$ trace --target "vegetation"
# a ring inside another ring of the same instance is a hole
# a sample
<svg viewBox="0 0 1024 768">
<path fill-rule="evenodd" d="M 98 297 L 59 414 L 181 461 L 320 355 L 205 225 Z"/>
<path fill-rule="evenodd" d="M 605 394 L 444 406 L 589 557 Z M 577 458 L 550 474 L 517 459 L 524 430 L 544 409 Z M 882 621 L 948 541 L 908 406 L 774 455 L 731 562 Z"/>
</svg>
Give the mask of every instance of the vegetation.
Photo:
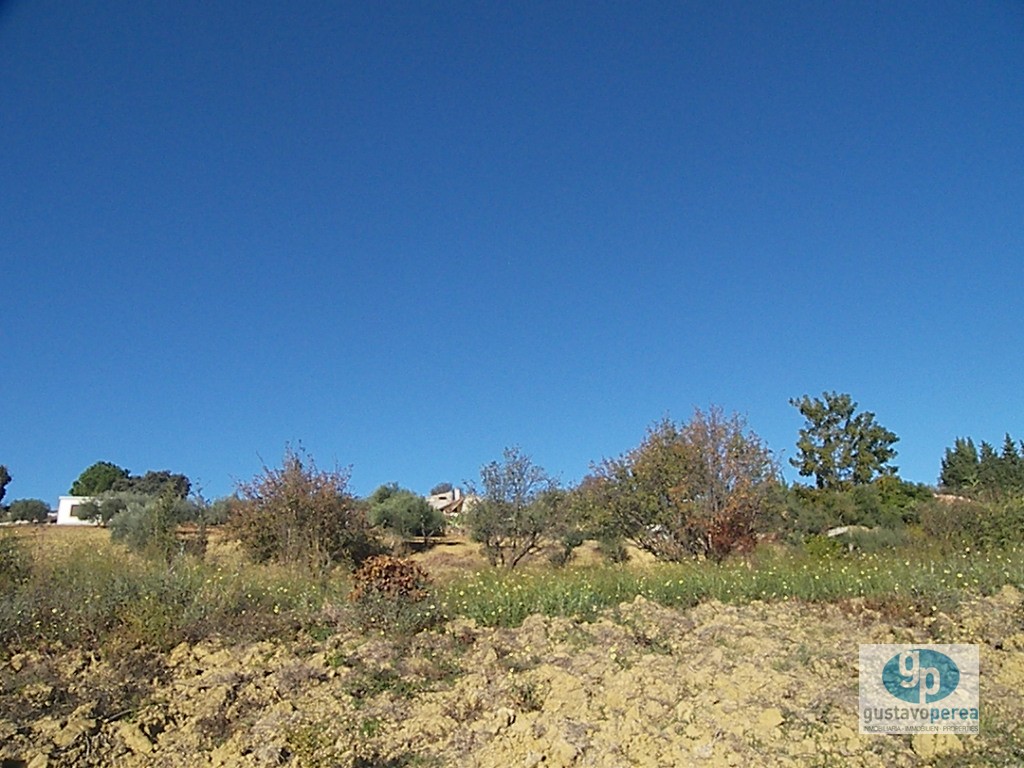
<svg viewBox="0 0 1024 768">
<path fill-rule="evenodd" d="M 239 500 L 234 506 L 230 523 L 232 533 L 252 559 L 259 563 L 272 562 L 297 563 L 323 574 L 339 562 L 355 567 L 369 557 L 380 552 L 381 546 L 371 531 L 364 507 L 348 490 L 348 470 L 321 471 L 309 455 L 286 448 L 282 468 L 272 469 L 264 466 L 262 473 L 238 487 Z"/>
<path fill-rule="evenodd" d="M 465 513 L 470 534 L 494 569 L 445 574 L 435 583 L 418 562 L 385 555 L 372 526 L 383 526 L 402 538 L 439 536 L 444 520 L 422 498 L 392 482 L 361 502 L 348 491 L 348 470 L 322 471 L 306 453 L 286 448 L 281 468 L 263 470 L 232 497 L 213 503 L 183 497 L 189 479 L 163 470 L 138 477 L 102 461 L 78 478 L 86 488 L 112 487 L 98 493 L 93 509 L 125 556 L 113 558 L 82 546 L 66 556 L 33 557 L 18 536 L 0 536 L 0 641 L 24 648 L 41 642 L 79 643 L 113 634 L 160 646 L 174 636 L 287 627 L 313 632 L 325 622 L 355 621 L 365 628 L 411 634 L 447 616 L 467 616 L 485 624 L 515 624 L 531 611 L 585 618 L 638 594 L 669 605 L 686 605 L 710 597 L 729 602 L 762 599 L 842 600 L 851 597 L 909 600 L 915 607 L 945 605 L 965 591 L 987 592 L 1024 580 L 1020 557 L 1024 543 L 1024 490 L 1018 479 L 1024 457 L 1008 435 L 1001 450 L 960 437 L 942 459 L 942 486 L 958 497 L 936 497 L 930 488 L 901 480 L 890 465 L 896 436 L 876 424 L 872 413 L 857 415 L 849 395 L 825 394 L 824 399 L 793 401 L 809 421 L 798 442 L 804 467 L 816 477 L 815 487 L 783 485 L 772 453 L 741 417 L 714 407 L 679 424 L 666 419 L 652 425 L 640 445 L 617 459 L 604 461 L 575 488 L 564 489 L 517 446 L 481 468 L 477 503 Z M 227 521 L 218 539 L 237 542 L 250 562 L 225 565 L 206 556 L 206 523 Z M 611 565 L 569 567 L 584 541 L 593 539 Z M 44 502 L 26 499 L 11 504 L 9 515 L 42 520 Z M 630 544 L 661 563 L 623 566 Z M 542 551 L 558 569 L 516 567 Z M 194 521 L 189 537 L 203 545 L 189 548 L 180 527 Z M 290 593 L 271 594 L 282 579 Z M 65 590 L 46 589 L 58 580 Z"/>
<path fill-rule="evenodd" d="M 941 488 L 949 493 L 976 498 L 994 499 L 1024 495 L 1024 441 L 1019 444 L 1007 433 L 1004 438 L 1002 449 L 998 451 L 990 444 L 982 440 L 979 450 L 971 438 L 956 438 L 953 448 L 947 448 L 941 463 L 939 480 Z"/>
<path fill-rule="evenodd" d="M 369 559 L 353 574 L 350 598 L 356 607 L 363 628 L 384 633 L 409 635 L 435 624 L 441 616 L 436 604 L 431 601 L 430 581 L 427 573 L 414 562 L 387 555 L 379 555 Z"/>
<path fill-rule="evenodd" d="M 115 481 L 112 491 L 130 492 L 155 497 L 169 494 L 173 497 L 183 499 L 189 495 L 191 488 L 191 483 L 188 477 L 182 474 L 171 473 L 168 469 L 159 471 L 148 471 L 142 476 L 130 476 Z"/>
<path fill-rule="evenodd" d="M 512 569 L 528 556 L 539 551 L 542 539 L 558 525 L 562 509 L 550 494 L 557 488 L 557 483 L 518 446 L 504 449 L 502 461 L 492 461 L 480 469 L 481 488 L 470 491 L 480 497 L 467 513 L 467 523 L 473 540 L 481 543 L 490 563 Z"/>
<path fill-rule="evenodd" d="M 396 482 L 380 486 L 368 499 L 368 515 L 371 525 L 387 528 L 402 539 L 410 539 L 414 537 L 422 537 L 424 544 L 429 543 L 430 537 L 443 535 L 445 528 L 445 520 L 443 514 L 434 508 L 422 497 L 408 490 L 400 488 Z"/>
<path fill-rule="evenodd" d="M 69 493 L 75 496 L 95 496 L 114 489 L 118 481 L 127 479 L 130 475 L 129 471 L 111 462 L 105 461 L 98 461 L 85 469 L 73 483 L 70 488 Z"/>
<path fill-rule="evenodd" d="M 831 393 L 825 392 L 821 399 L 805 396 L 790 401 L 806 419 L 805 427 L 800 430 L 797 445 L 798 455 L 790 461 L 803 477 L 814 476 L 817 488 L 829 490 L 843 490 L 855 485 L 869 483 L 877 475 L 893 475 L 897 469 L 888 463 L 897 453 L 893 446 L 899 439 L 895 434 L 875 422 L 875 414 L 866 411 L 855 415 L 857 405 L 848 394 Z"/>
<path fill-rule="evenodd" d="M 601 516 L 596 527 L 623 537 L 662 560 L 677 561 L 698 555 L 720 560 L 734 550 L 752 548 L 758 524 L 778 484 L 776 465 L 770 451 L 739 415 L 725 416 L 721 409 L 713 407 L 706 413 L 697 409 L 689 422 L 678 425 L 666 419 L 652 426 L 640 446 L 618 459 L 607 461 L 599 467 L 590 505 Z"/>
<path fill-rule="evenodd" d="M 22 499 L 12 502 L 8 508 L 6 517 L 8 521 L 46 522 L 50 513 L 50 506 L 45 502 L 38 499 Z"/>
<path fill-rule="evenodd" d="M 6 492 L 6 487 L 12 479 L 6 466 L 4 465 L 0 465 L 0 501 L 2 501 Z"/>
</svg>

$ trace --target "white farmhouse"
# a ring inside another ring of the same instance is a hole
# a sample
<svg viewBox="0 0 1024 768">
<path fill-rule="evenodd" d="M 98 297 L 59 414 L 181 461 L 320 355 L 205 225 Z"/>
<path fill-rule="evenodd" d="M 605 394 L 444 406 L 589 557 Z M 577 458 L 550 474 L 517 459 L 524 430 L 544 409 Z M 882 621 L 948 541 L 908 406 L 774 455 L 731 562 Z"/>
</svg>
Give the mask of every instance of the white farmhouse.
<svg viewBox="0 0 1024 768">
<path fill-rule="evenodd" d="M 80 496 L 60 496 L 59 501 L 56 524 L 61 525 L 95 525 L 95 521 L 79 519 L 75 514 L 78 507 L 92 500 L 92 497 Z"/>
</svg>

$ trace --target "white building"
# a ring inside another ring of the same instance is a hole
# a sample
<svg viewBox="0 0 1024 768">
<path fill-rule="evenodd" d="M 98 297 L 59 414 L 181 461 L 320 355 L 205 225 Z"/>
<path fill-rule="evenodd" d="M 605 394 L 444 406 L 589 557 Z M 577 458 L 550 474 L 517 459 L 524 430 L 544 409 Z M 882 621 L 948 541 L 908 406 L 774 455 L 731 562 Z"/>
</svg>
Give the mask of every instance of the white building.
<svg viewBox="0 0 1024 768">
<path fill-rule="evenodd" d="M 96 525 L 95 521 L 79 519 L 75 514 L 76 510 L 82 505 L 92 500 L 92 497 L 78 496 L 60 496 L 59 501 L 56 523 L 60 525 Z"/>
</svg>

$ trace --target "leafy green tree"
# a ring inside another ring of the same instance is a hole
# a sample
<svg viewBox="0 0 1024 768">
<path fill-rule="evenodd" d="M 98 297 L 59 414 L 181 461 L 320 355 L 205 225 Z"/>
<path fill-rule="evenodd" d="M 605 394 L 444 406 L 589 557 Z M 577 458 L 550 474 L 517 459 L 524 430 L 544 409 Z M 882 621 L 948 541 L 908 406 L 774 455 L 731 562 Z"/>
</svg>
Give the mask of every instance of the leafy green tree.
<svg viewBox="0 0 1024 768">
<path fill-rule="evenodd" d="M 713 406 L 706 414 L 698 409 L 689 422 L 677 425 L 666 418 L 652 426 L 640 446 L 616 460 L 608 460 L 599 468 L 604 498 L 597 506 L 608 511 L 604 522 L 639 547 L 665 560 L 680 560 L 697 555 L 720 559 L 734 549 L 752 546 L 760 518 L 767 514 L 768 501 L 778 484 L 778 470 L 771 452 L 740 415 L 725 416 L 721 409 Z"/>
<path fill-rule="evenodd" d="M 1 502 L 6 492 L 6 487 L 12 479 L 6 466 L 4 465 L 0 465 L 0 500 Z"/>
<path fill-rule="evenodd" d="M 972 439 L 968 438 L 956 438 L 953 448 L 946 448 L 941 464 L 939 482 L 942 488 L 955 493 L 969 493 L 978 486 L 979 478 L 979 458 L 978 451 Z"/>
<path fill-rule="evenodd" d="M 132 550 L 148 556 L 169 561 L 182 551 L 176 533 L 179 525 L 193 515 L 195 509 L 189 502 L 176 496 L 169 488 L 160 496 L 123 493 L 117 495 L 122 504 L 108 520 L 112 541 L 122 542 Z"/>
<path fill-rule="evenodd" d="M 126 491 L 151 496 L 159 496 L 169 493 L 176 498 L 183 499 L 188 497 L 191 487 L 191 483 L 188 477 L 183 474 L 172 473 L 166 469 L 159 471 L 147 471 L 143 476 L 126 476 L 115 481 L 111 489 L 115 491 Z"/>
<path fill-rule="evenodd" d="M 876 475 L 894 475 L 898 469 L 887 464 L 898 452 L 892 447 L 899 439 L 896 435 L 876 422 L 874 413 L 864 412 L 855 415 L 857 405 L 848 394 L 831 393 L 825 392 L 821 399 L 805 396 L 790 401 L 806 419 L 805 427 L 800 430 L 797 444 L 798 456 L 789 460 L 802 477 L 814 476 L 818 489 L 839 490 L 871 482 Z"/>
<path fill-rule="evenodd" d="M 527 454 L 518 445 L 504 449 L 502 460 L 488 463 L 480 469 L 480 488 L 471 487 L 470 493 L 479 497 L 466 513 L 466 521 L 472 538 L 481 544 L 490 562 L 512 569 L 528 556 L 539 551 L 543 537 L 556 528 L 561 510 L 542 500 L 543 495 L 557 488 L 557 482 Z"/>
<path fill-rule="evenodd" d="M 46 522 L 50 513 L 50 506 L 45 502 L 38 499 L 22 499 L 12 502 L 8 509 L 7 518 L 12 521 Z"/>
<path fill-rule="evenodd" d="M 386 527 L 402 538 L 422 537 L 425 543 L 433 536 L 443 535 L 445 527 L 445 520 L 442 513 L 430 506 L 425 499 L 409 490 L 400 488 L 396 483 L 381 485 L 368 499 L 369 505 L 368 514 L 371 525 Z"/>
<path fill-rule="evenodd" d="M 371 531 L 364 506 L 348 490 L 348 470 L 321 471 L 310 456 L 287 446 L 281 468 L 266 468 L 250 481 L 238 486 L 239 501 L 234 504 L 230 523 L 233 536 L 256 562 L 276 561 L 303 564 L 320 573 L 341 562 L 357 566 L 369 557 L 381 552 L 381 547 Z"/>
<path fill-rule="evenodd" d="M 95 463 L 82 472 L 80 476 L 75 480 L 70 489 L 70 494 L 76 496 L 95 496 L 107 491 L 114 490 L 118 481 L 126 480 L 129 476 L 129 471 L 110 462 L 100 461 Z"/>
</svg>

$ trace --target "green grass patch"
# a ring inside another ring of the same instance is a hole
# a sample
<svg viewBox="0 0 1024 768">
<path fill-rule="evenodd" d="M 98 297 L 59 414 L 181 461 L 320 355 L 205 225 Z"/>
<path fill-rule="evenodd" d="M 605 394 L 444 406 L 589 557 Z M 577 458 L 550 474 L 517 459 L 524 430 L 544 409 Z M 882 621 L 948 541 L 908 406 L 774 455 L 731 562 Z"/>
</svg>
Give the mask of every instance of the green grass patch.
<svg viewBox="0 0 1024 768">
<path fill-rule="evenodd" d="M 485 626 L 516 626 L 533 613 L 591 620 L 602 610 L 641 596 L 667 606 L 688 607 L 712 598 L 729 604 L 794 599 L 815 602 L 862 598 L 894 602 L 929 612 L 953 607 L 964 593 L 991 594 L 1007 583 L 1024 588 L 1024 553 L 1019 547 L 1002 551 L 945 553 L 897 551 L 848 554 L 824 558 L 791 551 L 760 551 L 752 558 L 716 564 L 709 562 L 664 563 L 637 568 L 615 565 L 552 571 L 509 572 L 494 570 L 483 571 L 446 583 L 437 596 L 447 614 L 468 617 Z"/>
</svg>

